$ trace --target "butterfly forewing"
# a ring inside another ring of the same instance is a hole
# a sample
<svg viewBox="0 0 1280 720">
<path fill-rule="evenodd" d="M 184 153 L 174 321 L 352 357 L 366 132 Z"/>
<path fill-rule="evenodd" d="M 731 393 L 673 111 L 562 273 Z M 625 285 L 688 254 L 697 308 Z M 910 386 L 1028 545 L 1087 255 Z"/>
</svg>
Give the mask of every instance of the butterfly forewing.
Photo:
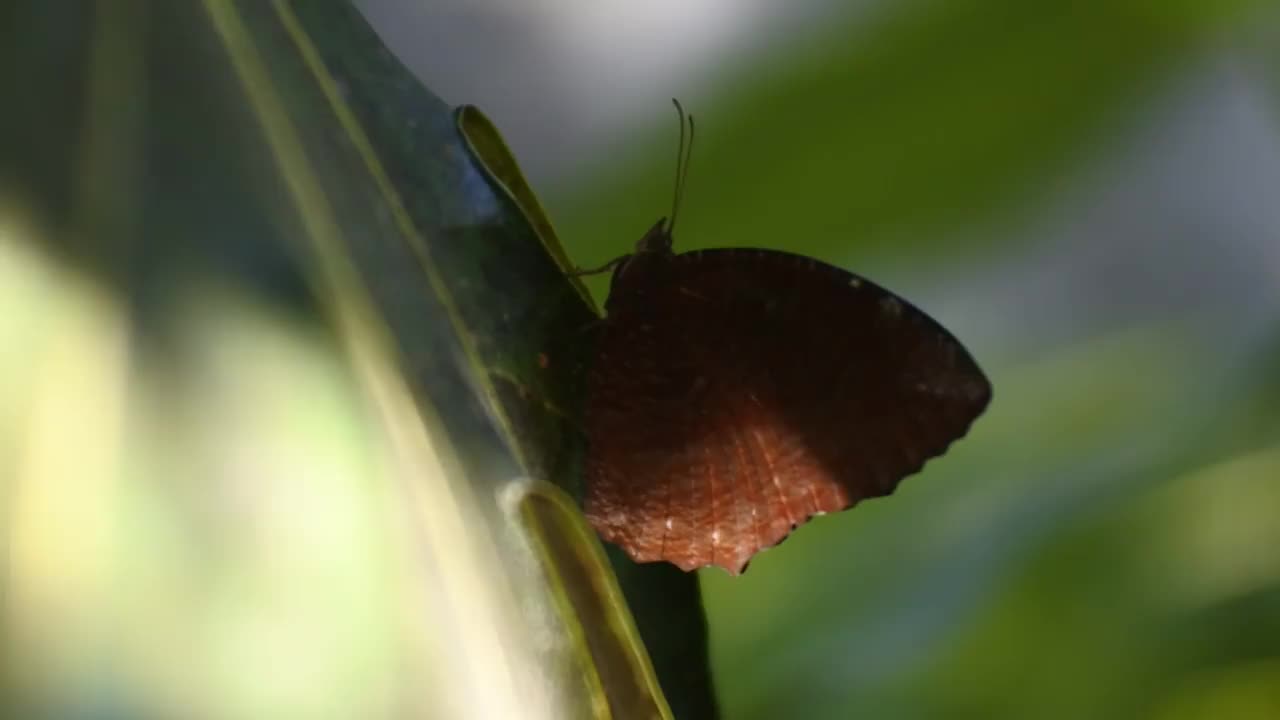
<svg viewBox="0 0 1280 720">
<path fill-rule="evenodd" d="M 665 560 L 689 569 L 715 564 L 737 574 L 758 550 L 775 545 L 813 514 L 843 510 L 863 498 L 884 495 L 964 433 L 989 402 L 991 386 L 957 339 L 919 310 L 870 281 L 808 258 L 775 251 L 724 249 L 663 256 L 645 267 L 646 277 L 615 284 L 589 380 L 586 424 L 588 435 L 586 513 L 603 536 L 641 562 Z"/>
</svg>

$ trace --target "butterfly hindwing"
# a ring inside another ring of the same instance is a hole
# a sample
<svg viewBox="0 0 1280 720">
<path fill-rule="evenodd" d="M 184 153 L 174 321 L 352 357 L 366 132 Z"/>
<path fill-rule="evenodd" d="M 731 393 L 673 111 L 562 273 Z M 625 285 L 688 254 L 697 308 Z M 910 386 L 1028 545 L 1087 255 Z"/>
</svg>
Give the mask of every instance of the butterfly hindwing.
<svg viewBox="0 0 1280 720">
<path fill-rule="evenodd" d="M 885 494 L 960 437 L 990 401 L 990 384 L 955 337 L 914 306 L 864 278 L 809 258 L 777 251 L 723 248 L 650 258 L 644 275 L 615 285 L 588 381 L 586 513 L 604 537 L 641 562 L 667 560 L 687 570 L 713 564 L 738 574 L 757 551 L 778 543 L 813 514 L 843 510 L 859 500 Z"/>
</svg>

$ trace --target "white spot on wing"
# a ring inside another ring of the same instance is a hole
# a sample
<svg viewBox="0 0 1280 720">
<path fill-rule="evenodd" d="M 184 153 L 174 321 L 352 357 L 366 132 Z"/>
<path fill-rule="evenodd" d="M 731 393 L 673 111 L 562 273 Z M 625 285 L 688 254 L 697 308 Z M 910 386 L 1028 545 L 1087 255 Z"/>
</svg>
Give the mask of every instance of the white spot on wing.
<svg viewBox="0 0 1280 720">
<path fill-rule="evenodd" d="M 667 530 L 673 530 L 673 522 L 672 518 L 668 517 L 665 522 L 665 526 Z"/>
<path fill-rule="evenodd" d="M 900 316 L 902 312 L 902 305 L 895 297 L 885 297 L 880 300 L 880 305 L 882 313 L 896 318 Z"/>
<path fill-rule="evenodd" d="M 856 289 L 862 286 L 863 282 L 860 278 L 856 277 L 851 277 L 848 284 L 851 287 Z"/>
</svg>

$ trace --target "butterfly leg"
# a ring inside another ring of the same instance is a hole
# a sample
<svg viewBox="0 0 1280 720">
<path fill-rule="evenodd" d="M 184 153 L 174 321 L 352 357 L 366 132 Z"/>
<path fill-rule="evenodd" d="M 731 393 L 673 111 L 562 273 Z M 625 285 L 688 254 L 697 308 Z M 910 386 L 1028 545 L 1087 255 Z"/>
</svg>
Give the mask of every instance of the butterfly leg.
<svg viewBox="0 0 1280 720">
<path fill-rule="evenodd" d="M 565 273 L 572 277 L 580 277 L 604 273 L 613 270 L 630 256 L 630 254 L 625 254 L 611 260 L 604 264 L 596 268 L 587 269 L 579 268 L 575 268 Z"/>
</svg>

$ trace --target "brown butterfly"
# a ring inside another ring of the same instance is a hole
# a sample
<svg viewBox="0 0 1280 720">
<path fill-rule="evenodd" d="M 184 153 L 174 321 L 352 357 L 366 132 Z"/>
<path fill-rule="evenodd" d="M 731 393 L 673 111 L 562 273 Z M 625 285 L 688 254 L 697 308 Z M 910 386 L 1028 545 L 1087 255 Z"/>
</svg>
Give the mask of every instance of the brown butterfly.
<svg viewBox="0 0 1280 720">
<path fill-rule="evenodd" d="M 852 273 L 810 258 L 779 251 L 735 248 L 674 253 L 672 232 L 692 145 L 693 119 L 688 117 L 689 151 L 685 151 L 685 116 L 677 101 L 682 126 L 672 220 L 661 219 L 641 238 L 634 253 L 615 260 L 611 288 L 588 384 L 585 418 L 587 436 L 585 513 L 600 534 L 638 562 L 668 561 L 687 571 L 714 564 L 738 575 L 757 552 L 781 542 L 791 531 L 815 515 L 843 510 L 863 499 L 891 493 L 902 478 L 913 473 L 963 435 L 991 399 L 991 386 L 967 350 L 937 322 L 893 293 Z"/>
</svg>

